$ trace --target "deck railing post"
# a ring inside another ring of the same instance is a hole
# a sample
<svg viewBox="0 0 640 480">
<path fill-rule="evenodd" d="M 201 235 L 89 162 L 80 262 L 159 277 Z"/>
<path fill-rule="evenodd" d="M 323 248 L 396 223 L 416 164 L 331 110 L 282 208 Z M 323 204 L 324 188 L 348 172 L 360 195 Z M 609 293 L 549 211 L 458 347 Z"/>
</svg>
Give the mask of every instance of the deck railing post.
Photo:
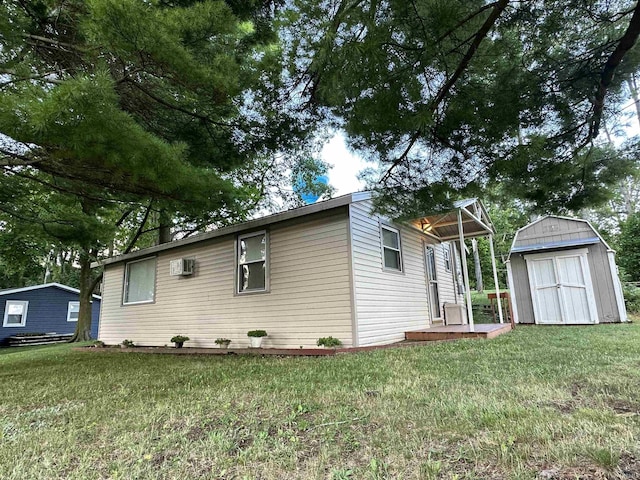
<svg viewBox="0 0 640 480">
<path fill-rule="evenodd" d="M 489 235 L 490 255 L 491 255 L 492 267 L 496 296 L 497 303 L 499 315 L 499 320 L 501 324 L 504 323 L 500 294 L 498 279 L 495 256 L 493 239 L 493 235 Z"/>
<path fill-rule="evenodd" d="M 461 256 L 461 261 L 466 292 L 466 298 L 467 312 L 470 332 L 475 332 L 473 318 L 471 294 L 469 284 L 469 278 L 466 257 L 462 217 L 462 211 L 459 207 L 458 212 L 458 221 L 459 237 Z"/>
</svg>

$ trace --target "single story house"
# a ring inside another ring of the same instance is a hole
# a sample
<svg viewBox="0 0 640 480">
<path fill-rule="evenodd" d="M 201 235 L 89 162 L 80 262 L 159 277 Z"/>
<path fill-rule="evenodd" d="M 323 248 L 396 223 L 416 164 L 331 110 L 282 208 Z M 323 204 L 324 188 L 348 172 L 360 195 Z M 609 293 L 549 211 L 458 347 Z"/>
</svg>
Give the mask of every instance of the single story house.
<svg viewBox="0 0 640 480">
<path fill-rule="evenodd" d="M 546 216 L 535 221 L 518 230 L 514 238 L 507 263 L 509 287 L 512 293 L 512 304 L 516 322 L 534 324 L 590 324 L 620 322 L 627 322 L 627 317 L 621 285 L 615 260 L 615 252 L 587 220 L 557 216 Z"/>
<path fill-rule="evenodd" d="M 3 313 L 2 329 L 0 331 L 0 343 L 5 343 L 10 336 L 29 333 L 48 333 L 67 334 L 74 333 L 79 311 L 79 290 L 59 283 L 49 283 L 28 287 L 0 290 L 0 309 Z M 100 305 L 100 297 L 94 294 L 92 309 L 92 336 L 97 339 Z"/>
<path fill-rule="evenodd" d="M 485 209 L 477 199 L 462 201 L 455 222 L 445 213 L 398 224 L 374 213 L 371 193 L 361 192 L 347 195 L 116 257 L 103 260 L 102 310 L 98 338 L 108 344 L 116 344 L 127 338 L 142 346 L 166 345 L 175 334 L 188 335 L 190 347 L 215 347 L 216 338 L 232 339 L 231 347 L 242 348 L 248 345 L 247 331 L 262 328 L 269 333 L 262 346 L 284 348 L 313 347 L 319 337 L 334 336 L 349 347 L 385 344 L 403 340 L 405 332 L 451 322 L 466 323 L 459 247 L 454 242 L 460 238 L 459 225 L 468 236 L 492 234 L 493 230 Z"/>
</svg>

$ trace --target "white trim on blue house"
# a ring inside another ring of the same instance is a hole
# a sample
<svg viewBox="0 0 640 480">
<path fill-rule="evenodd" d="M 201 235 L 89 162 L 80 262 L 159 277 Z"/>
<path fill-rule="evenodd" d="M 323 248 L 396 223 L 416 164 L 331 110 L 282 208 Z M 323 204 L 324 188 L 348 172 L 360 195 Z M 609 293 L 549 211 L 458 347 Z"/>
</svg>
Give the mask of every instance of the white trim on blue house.
<svg viewBox="0 0 640 480">
<path fill-rule="evenodd" d="M 3 327 L 25 327 L 26 323 L 29 301 L 19 300 L 6 300 L 5 307 L 3 323 Z M 17 324 L 12 323 L 8 323 L 9 309 L 12 304 L 18 305 L 18 304 L 22 306 L 21 323 Z"/>
<path fill-rule="evenodd" d="M 72 308 L 76 303 L 78 308 L 80 303 L 79 301 L 69 301 L 68 303 L 67 316 L 67 322 L 77 322 L 78 318 L 73 319 L 72 317 L 71 319 Z"/>
<path fill-rule="evenodd" d="M 50 283 L 32 286 L 4 290 L 0 290 L 0 296 L 23 292 L 40 289 L 51 287 L 55 287 L 66 291 L 79 294 L 81 290 L 58 283 L 52 282 L 54 283 Z M 101 299 L 101 297 L 94 294 L 93 298 L 97 299 Z"/>
</svg>

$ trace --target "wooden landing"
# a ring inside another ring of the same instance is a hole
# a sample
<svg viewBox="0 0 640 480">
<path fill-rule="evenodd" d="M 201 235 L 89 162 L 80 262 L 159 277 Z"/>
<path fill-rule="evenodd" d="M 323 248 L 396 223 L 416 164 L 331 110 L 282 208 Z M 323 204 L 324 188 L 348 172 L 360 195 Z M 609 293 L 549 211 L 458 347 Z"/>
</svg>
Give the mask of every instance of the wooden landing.
<svg viewBox="0 0 640 480">
<path fill-rule="evenodd" d="M 427 341 L 448 340 L 468 338 L 475 338 L 490 339 L 502 334 L 509 332 L 512 328 L 510 323 L 502 324 L 476 324 L 472 333 L 468 325 L 460 325 L 434 326 L 428 329 L 416 331 L 405 332 L 405 339 L 415 341 Z"/>
</svg>

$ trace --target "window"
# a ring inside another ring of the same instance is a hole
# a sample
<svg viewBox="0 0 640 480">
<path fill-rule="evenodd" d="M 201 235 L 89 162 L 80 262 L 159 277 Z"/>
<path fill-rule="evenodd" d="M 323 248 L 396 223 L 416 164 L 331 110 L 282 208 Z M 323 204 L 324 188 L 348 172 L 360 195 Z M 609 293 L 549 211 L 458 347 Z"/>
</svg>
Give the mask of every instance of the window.
<svg viewBox="0 0 640 480">
<path fill-rule="evenodd" d="M 6 301 L 3 325 L 5 327 L 24 327 L 26 324 L 26 320 L 29 301 L 22 301 L 8 300 Z"/>
<path fill-rule="evenodd" d="M 67 322 L 76 322 L 78 321 L 79 313 L 79 305 L 80 305 L 78 301 L 70 301 L 68 304 Z"/>
<path fill-rule="evenodd" d="M 154 257 L 127 263 L 125 269 L 125 284 L 124 289 L 123 304 L 128 304 L 149 303 L 154 301 L 155 292 L 156 258 Z"/>
<path fill-rule="evenodd" d="M 398 230 L 385 226 L 381 226 L 383 254 L 383 268 L 389 270 L 402 271 L 402 263 L 400 243 L 400 235 Z"/>
<path fill-rule="evenodd" d="M 444 247 L 443 251 L 444 255 L 444 263 L 445 269 L 448 273 L 452 271 L 451 250 L 451 245 L 447 243 Z"/>
<path fill-rule="evenodd" d="M 238 280 L 237 291 L 239 293 L 267 291 L 268 268 L 267 263 L 267 233 L 263 231 L 239 236 L 237 246 L 237 276 Z"/>
<path fill-rule="evenodd" d="M 441 318 L 441 313 L 438 289 L 437 279 L 436 256 L 434 247 L 428 246 L 425 251 L 426 257 L 426 264 L 428 284 L 428 288 L 431 316 L 432 314 L 432 319 Z"/>
</svg>

